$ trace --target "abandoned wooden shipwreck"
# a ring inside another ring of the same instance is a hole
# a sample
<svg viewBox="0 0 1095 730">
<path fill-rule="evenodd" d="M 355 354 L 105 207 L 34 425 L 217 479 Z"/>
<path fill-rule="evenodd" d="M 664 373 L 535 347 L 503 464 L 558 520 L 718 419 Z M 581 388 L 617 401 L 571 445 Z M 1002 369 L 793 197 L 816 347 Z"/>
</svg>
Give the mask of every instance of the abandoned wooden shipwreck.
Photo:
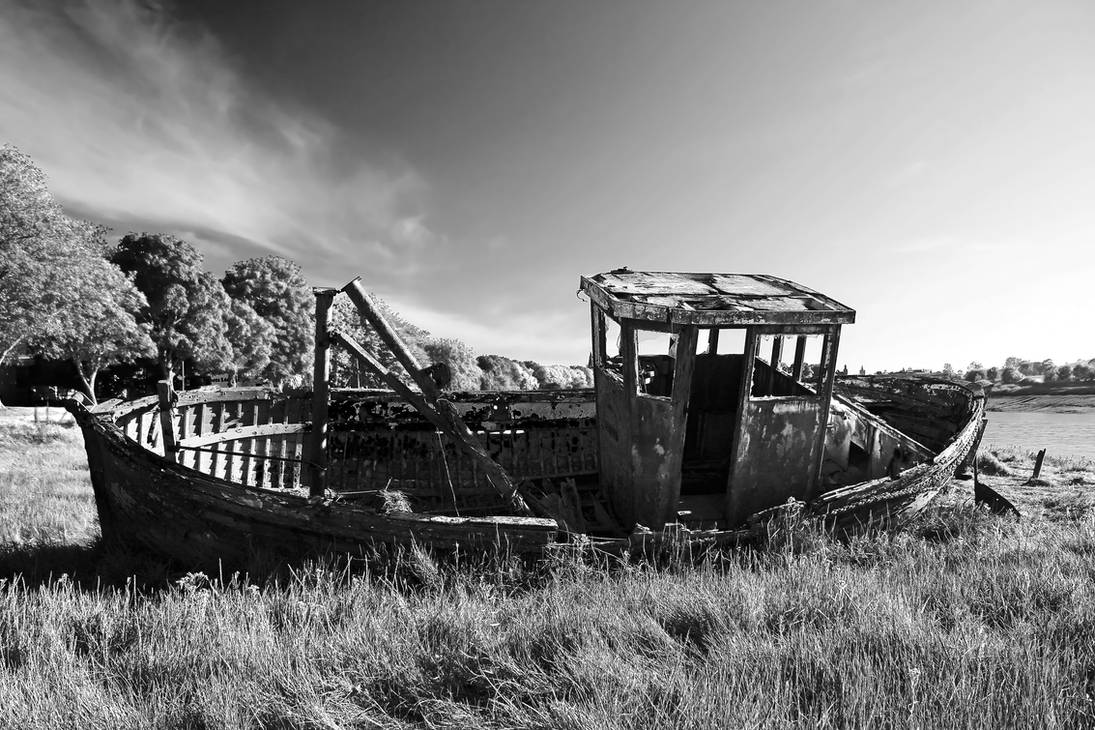
<svg viewBox="0 0 1095 730">
<path fill-rule="evenodd" d="M 374 543 L 419 544 L 445 549 L 501 544 L 516 552 L 537 551 L 550 544 L 579 539 L 606 550 L 642 549 L 666 541 L 727 545 L 754 535 L 763 516 L 792 502 L 843 527 L 874 521 L 901 522 L 920 510 L 972 462 L 984 425 L 984 394 L 967 384 L 927 378 L 836 376 L 840 328 L 855 321 L 853 309 L 787 280 L 761 275 L 653 273 L 620 270 L 581 279 L 580 287 L 591 303 L 593 390 L 449 393 L 445 366 L 420 364 L 357 279 L 341 290 L 317 289 L 314 387 L 305 393 L 258 388 L 205 389 L 176 393 L 162 380 L 159 395 L 85 408 L 74 402 L 69 405 L 83 430 L 103 538 L 134 544 L 188 563 L 238 562 L 259 551 L 290 560 L 319 553 L 356 554 Z M 402 365 L 400 377 L 344 333 L 328 331 L 327 309 L 342 290 Z M 389 386 L 389 390 L 330 390 L 330 346 L 344 347 Z"/>
</svg>

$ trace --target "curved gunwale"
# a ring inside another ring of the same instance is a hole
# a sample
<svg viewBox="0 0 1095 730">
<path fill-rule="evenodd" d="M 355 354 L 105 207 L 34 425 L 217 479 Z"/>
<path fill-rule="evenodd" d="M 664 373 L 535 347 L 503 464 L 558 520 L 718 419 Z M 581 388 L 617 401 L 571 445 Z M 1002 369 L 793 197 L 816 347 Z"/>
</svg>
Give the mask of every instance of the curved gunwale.
<svg viewBox="0 0 1095 730">
<path fill-rule="evenodd" d="M 915 515 L 946 487 L 955 472 L 973 458 L 984 428 L 985 416 L 985 394 L 979 387 L 949 380 L 919 377 L 914 381 L 928 392 L 932 389 L 947 390 L 964 397 L 967 403 L 964 424 L 956 432 L 947 446 L 933 456 L 930 461 L 906 469 L 895 478 L 885 477 L 843 486 L 823 493 L 809 504 L 810 509 L 839 524 L 867 521 L 878 518 L 900 522 Z M 893 381 L 914 382 L 904 378 L 888 378 Z"/>
</svg>

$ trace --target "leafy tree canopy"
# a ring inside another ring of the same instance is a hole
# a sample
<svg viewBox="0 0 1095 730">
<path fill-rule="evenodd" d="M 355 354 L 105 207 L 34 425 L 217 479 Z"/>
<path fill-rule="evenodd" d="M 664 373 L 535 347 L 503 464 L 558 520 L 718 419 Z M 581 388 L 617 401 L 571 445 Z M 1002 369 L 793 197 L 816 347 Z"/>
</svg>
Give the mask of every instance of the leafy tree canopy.
<svg viewBox="0 0 1095 730">
<path fill-rule="evenodd" d="M 100 255 L 102 240 L 102 228 L 67 216 L 48 190 L 45 176 L 30 158 L 8 144 L 0 148 L 0 364 L 18 346 L 34 338 L 46 335 L 58 326 L 57 316 L 80 292 L 81 271 L 91 259 Z"/>
<path fill-rule="evenodd" d="M 226 315 L 230 305 L 228 297 L 217 280 L 201 268 L 202 256 L 191 244 L 168 235 L 142 233 L 126 235 L 111 254 L 110 259 L 127 273 L 132 275 L 137 288 L 146 296 L 147 304 L 139 313 L 138 321 L 149 326 L 152 339 L 158 350 L 160 363 L 166 376 L 172 378 L 175 362 L 188 358 L 201 367 L 212 369 L 227 369 L 232 365 L 233 352 L 227 337 Z"/>
<path fill-rule="evenodd" d="M 275 386 L 287 383 L 300 384 L 306 381 L 310 371 L 314 334 L 314 296 L 298 264 L 288 259 L 278 256 L 264 256 L 234 263 L 225 273 L 222 283 L 225 290 L 231 298 L 245 302 L 273 328 L 269 360 L 262 372 Z"/>
<path fill-rule="evenodd" d="M 149 335 L 150 326 L 137 323 L 136 316 L 146 304 L 145 298 L 122 271 L 103 257 L 88 257 L 79 271 L 78 287 L 68 306 L 58 311 L 48 334 L 32 340 L 32 347 L 47 358 L 69 360 L 75 365 L 85 393 L 96 402 L 96 378 L 103 367 L 122 362 L 131 362 L 139 358 L 155 356 L 156 349 Z"/>
<path fill-rule="evenodd" d="M 226 314 L 227 335 L 232 349 L 231 368 L 234 384 L 238 379 L 255 380 L 260 378 L 269 361 L 275 335 L 273 326 L 257 314 L 251 306 L 242 300 L 231 299 Z"/>
<path fill-rule="evenodd" d="M 480 388 L 484 390 L 534 390 L 539 387 L 538 382 L 531 369 L 525 364 L 503 356 L 495 355 L 485 355 L 477 358 L 477 363 L 482 372 Z"/>
</svg>

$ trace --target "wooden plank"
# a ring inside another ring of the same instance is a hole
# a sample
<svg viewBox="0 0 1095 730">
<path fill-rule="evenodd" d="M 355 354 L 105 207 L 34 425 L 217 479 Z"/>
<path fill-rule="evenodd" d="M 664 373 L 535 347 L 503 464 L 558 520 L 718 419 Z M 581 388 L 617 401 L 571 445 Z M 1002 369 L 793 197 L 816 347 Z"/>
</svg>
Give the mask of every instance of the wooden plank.
<svg viewBox="0 0 1095 730">
<path fill-rule="evenodd" d="M 693 375 L 695 367 L 698 336 L 698 327 L 684 327 L 677 336 L 674 351 L 674 370 L 671 394 L 672 408 L 669 452 L 666 456 L 666 471 L 669 476 L 660 506 L 661 519 L 655 522 L 655 526 L 660 528 L 667 522 L 673 521 L 680 495 L 683 456 L 686 434 L 688 407 L 690 401 Z"/>
<path fill-rule="evenodd" d="M 725 502 L 727 524 L 735 524 L 743 520 L 747 515 L 738 514 L 737 506 L 739 486 L 735 478 L 735 467 L 743 447 L 743 440 L 750 425 L 746 418 L 748 402 L 751 396 L 753 376 L 757 349 L 757 335 L 753 328 L 749 328 L 746 333 L 740 378 L 740 385 L 736 407 L 737 421 L 734 425 L 733 432 L 730 468 L 728 474 L 727 492 Z"/>
<path fill-rule="evenodd" d="M 591 312 L 591 321 L 592 353 L 594 366 L 599 367 L 604 367 L 607 346 L 606 337 L 606 325 L 604 313 L 600 310 L 596 304 L 591 302 L 590 306 Z"/>
<path fill-rule="evenodd" d="M 174 390 L 169 380 L 161 380 L 156 383 L 159 402 L 159 416 L 164 446 L 165 457 L 173 461 L 178 461 L 178 453 L 173 414 Z"/>
<path fill-rule="evenodd" d="M 179 405 L 176 407 L 177 419 L 177 426 L 176 449 L 178 441 L 190 437 L 190 419 L 192 415 L 192 407 L 188 405 Z M 180 464 L 193 468 L 195 454 L 183 451 L 179 451 L 177 460 Z"/>
<path fill-rule="evenodd" d="M 309 461 L 310 495 L 314 497 L 323 497 L 326 486 L 327 440 L 330 375 L 330 338 L 328 330 L 328 315 L 335 293 L 333 289 L 315 289 L 315 334 L 312 399 L 312 429 L 307 461 Z"/>
<path fill-rule="evenodd" d="M 624 389 L 629 398 L 639 392 L 638 379 L 637 333 L 633 323 L 629 321 L 621 321 L 620 329 L 622 369 Z"/>
<path fill-rule="evenodd" d="M 821 427 L 817 436 L 817 451 L 819 455 L 815 467 L 811 490 L 807 499 L 813 499 L 819 494 L 821 487 L 821 474 L 824 458 L 824 445 L 827 431 L 828 417 L 830 411 L 835 378 L 840 332 L 840 326 L 834 326 L 831 333 L 825 337 L 821 370 L 821 379 L 818 386 L 821 407 L 820 420 Z"/>
</svg>

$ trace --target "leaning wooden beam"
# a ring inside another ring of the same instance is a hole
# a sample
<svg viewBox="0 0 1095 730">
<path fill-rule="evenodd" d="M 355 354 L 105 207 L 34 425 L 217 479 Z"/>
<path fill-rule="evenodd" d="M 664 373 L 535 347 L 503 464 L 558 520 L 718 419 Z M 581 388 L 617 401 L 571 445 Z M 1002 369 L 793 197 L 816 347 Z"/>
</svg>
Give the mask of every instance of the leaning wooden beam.
<svg viewBox="0 0 1095 730">
<path fill-rule="evenodd" d="M 174 405 L 174 392 L 170 380 L 159 380 L 157 386 L 160 425 L 165 456 L 168 460 L 178 461 L 178 450 L 174 424 L 174 417 L 173 413 Z"/>
<path fill-rule="evenodd" d="M 439 395 L 439 389 L 431 377 L 424 371 L 422 366 L 395 329 L 383 314 L 377 302 L 365 288 L 359 276 L 342 288 L 351 299 L 361 315 L 373 328 L 425 395 L 428 401 L 433 402 Z"/>
<path fill-rule="evenodd" d="M 315 288 L 315 334 L 312 403 L 312 428 L 308 444 L 308 450 L 309 494 L 313 497 L 321 497 L 325 494 L 327 460 L 326 456 L 328 407 L 330 379 L 330 340 L 328 332 L 328 313 L 337 290 L 329 288 Z"/>
<path fill-rule="evenodd" d="M 507 473 L 483 448 L 475 435 L 459 416 L 451 402 L 439 398 L 431 404 L 422 394 L 415 392 L 353 339 L 339 332 L 331 332 L 330 339 L 350 351 L 360 363 L 383 381 L 436 427 L 451 438 L 461 448 L 476 460 L 492 485 L 513 509 L 524 515 L 532 515 L 531 511 Z"/>
</svg>

